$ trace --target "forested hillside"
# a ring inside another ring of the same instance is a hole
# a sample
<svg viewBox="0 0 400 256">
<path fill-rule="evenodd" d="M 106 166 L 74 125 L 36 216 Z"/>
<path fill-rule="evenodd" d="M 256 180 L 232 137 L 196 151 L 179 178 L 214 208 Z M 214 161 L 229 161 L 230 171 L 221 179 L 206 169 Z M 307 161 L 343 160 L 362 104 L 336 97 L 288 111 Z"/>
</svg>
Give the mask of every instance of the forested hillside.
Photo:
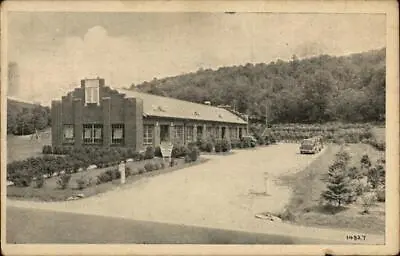
<svg viewBox="0 0 400 256">
<path fill-rule="evenodd" d="M 290 122 L 305 123 L 336 121 L 358 122 L 383 121 L 385 117 L 385 49 L 381 49 L 353 55 L 338 57 L 323 55 L 306 59 L 299 59 L 294 55 L 290 61 L 279 60 L 270 63 L 248 64 L 239 66 L 223 67 L 216 70 L 208 69 L 178 76 L 161 79 L 156 79 L 136 85 L 132 84 L 131 88 L 146 92 L 197 102 L 211 101 L 212 105 L 227 104 L 233 106 L 240 112 L 247 113 L 254 118 L 264 119 L 267 108 L 269 121 L 280 123 Z"/>
</svg>

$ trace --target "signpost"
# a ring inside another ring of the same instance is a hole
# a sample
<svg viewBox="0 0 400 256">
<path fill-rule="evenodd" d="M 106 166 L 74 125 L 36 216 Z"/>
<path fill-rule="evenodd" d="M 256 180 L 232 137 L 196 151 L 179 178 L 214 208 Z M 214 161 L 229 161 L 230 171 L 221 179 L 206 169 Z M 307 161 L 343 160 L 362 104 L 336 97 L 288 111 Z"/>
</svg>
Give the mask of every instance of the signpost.
<svg viewBox="0 0 400 256">
<path fill-rule="evenodd" d="M 173 144 L 170 142 L 161 142 L 160 146 L 161 152 L 163 158 L 169 158 L 171 164 L 172 160 L 172 156 Z"/>
</svg>

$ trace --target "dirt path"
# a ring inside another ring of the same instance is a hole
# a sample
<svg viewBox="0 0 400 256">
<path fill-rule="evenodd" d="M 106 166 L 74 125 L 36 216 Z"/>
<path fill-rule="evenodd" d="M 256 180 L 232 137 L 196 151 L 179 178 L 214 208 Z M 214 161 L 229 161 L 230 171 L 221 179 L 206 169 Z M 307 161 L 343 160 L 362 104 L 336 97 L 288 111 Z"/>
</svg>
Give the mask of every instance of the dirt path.
<svg viewBox="0 0 400 256">
<path fill-rule="evenodd" d="M 240 150 L 231 155 L 225 156 L 206 156 L 212 159 L 203 164 L 190 167 L 168 174 L 147 178 L 101 195 L 77 201 L 49 203 L 42 203 L 8 200 L 8 204 L 14 206 L 34 208 L 108 216 L 151 221 L 226 229 L 279 234 L 290 234 L 294 236 L 319 237 L 327 237 L 345 242 L 346 231 L 301 227 L 283 223 L 276 223 L 256 219 L 254 215 L 263 211 L 276 212 L 281 211 L 290 198 L 290 190 L 286 187 L 277 186 L 274 181 L 279 175 L 298 172 L 312 162 L 317 155 L 298 155 L 298 144 L 282 144 L 273 146 L 260 148 L 253 150 Z M 267 188 L 268 196 L 259 195 L 265 191 L 264 178 L 264 171 L 269 173 Z M 368 236 L 370 242 L 379 243 L 383 242 L 383 237 L 377 236 Z"/>
</svg>

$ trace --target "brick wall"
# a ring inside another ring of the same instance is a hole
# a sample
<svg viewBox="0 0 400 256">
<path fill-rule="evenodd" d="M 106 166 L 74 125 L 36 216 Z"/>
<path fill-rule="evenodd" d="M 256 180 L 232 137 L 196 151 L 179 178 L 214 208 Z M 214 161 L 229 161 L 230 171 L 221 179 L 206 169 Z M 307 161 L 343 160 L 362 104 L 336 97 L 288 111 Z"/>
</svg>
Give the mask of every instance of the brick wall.
<svg viewBox="0 0 400 256">
<path fill-rule="evenodd" d="M 63 128 L 65 124 L 73 125 L 74 129 L 74 146 L 79 146 L 83 145 L 83 124 L 103 124 L 103 146 L 108 146 L 112 145 L 111 141 L 112 131 L 112 124 L 124 124 L 125 127 L 124 142 L 122 146 L 128 147 L 132 147 L 138 150 L 142 147 L 143 123 L 143 103 L 141 99 L 130 99 L 124 97 L 126 96 L 108 87 L 104 86 L 104 80 L 100 79 L 99 98 L 100 104 L 89 104 L 85 105 L 85 88 L 84 80 L 81 81 L 81 87 L 77 88 L 73 91 L 62 97 L 61 101 L 52 101 L 52 146 L 63 145 Z"/>
</svg>

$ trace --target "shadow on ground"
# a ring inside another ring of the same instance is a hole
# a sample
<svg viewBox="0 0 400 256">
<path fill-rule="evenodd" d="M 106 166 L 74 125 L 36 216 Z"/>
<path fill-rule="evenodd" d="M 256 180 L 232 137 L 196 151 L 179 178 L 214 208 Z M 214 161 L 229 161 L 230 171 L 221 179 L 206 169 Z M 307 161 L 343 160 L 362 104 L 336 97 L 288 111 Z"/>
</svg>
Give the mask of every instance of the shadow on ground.
<svg viewBox="0 0 400 256">
<path fill-rule="evenodd" d="M 328 242 L 323 240 L 296 238 L 288 236 L 253 233 L 206 228 L 141 221 L 123 219 L 71 213 L 65 213 L 12 207 L 8 207 L 7 212 L 7 233 L 6 237 L 7 243 L 14 244 L 39 243 L 86 243 L 90 244 L 113 243 L 128 244 L 126 243 L 145 244 L 322 244 Z"/>
</svg>

